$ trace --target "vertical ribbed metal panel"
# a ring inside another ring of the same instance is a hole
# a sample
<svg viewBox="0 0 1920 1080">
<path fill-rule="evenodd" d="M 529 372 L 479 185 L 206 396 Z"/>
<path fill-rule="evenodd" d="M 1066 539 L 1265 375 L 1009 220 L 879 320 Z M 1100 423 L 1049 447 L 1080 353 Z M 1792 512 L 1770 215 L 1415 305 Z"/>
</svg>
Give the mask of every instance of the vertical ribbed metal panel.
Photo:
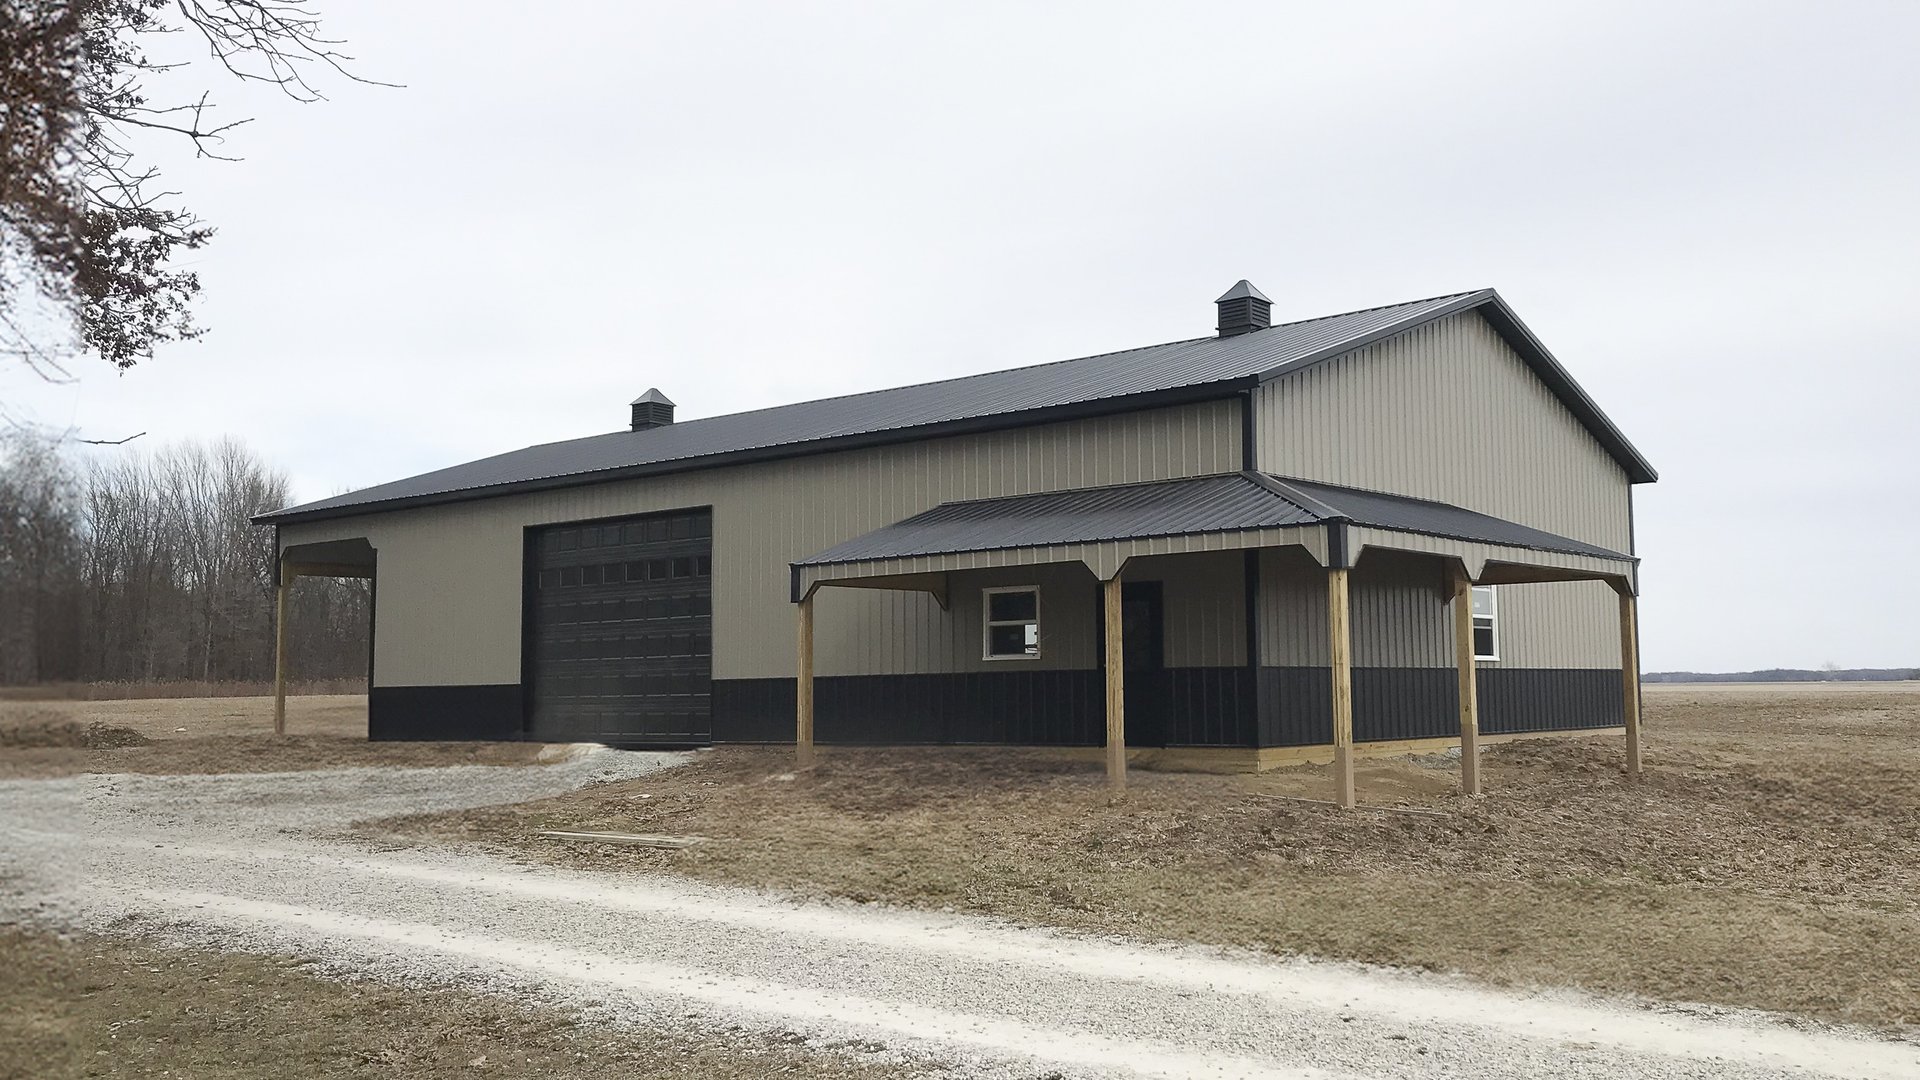
<svg viewBox="0 0 1920 1080">
<path fill-rule="evenodd" d="M 1478 313 L 1467 311 L 1265 385 L 1255 394 L 1260 468 L 1276 474 L 1439 500 L 1620 551 L 1630 547 L 1625 472 Z"/>
<path fill-rule="evenodd" d="M 1255 412 L 1261 468 L 1277 474 L 1440 500 L 1623 552 L 1629 549 L 1628 484 L 1619 465 L 1478 314 L 1468 311 L 1270 384 L 1257 392 Z M 1502 586 L 1502 665 L 1565 668 L 1618 665 L 1618 632 L 1611 589 L 1599 582 Z M 1382 597 L 1374 619 L 1422 621 L 1421 604 L 1403 595 L 1397 601 Z M 1357 650 L 1377 644 L 1393 657 L 1402 646 L 1431 657 L 1433 641 L 1394 640 L 1395 631 L 1380 640 L 1361 635 Z M 1356 610 L 1357 636 L 1370 616 Z"/>
<path fill-rule="evenodd" d="M 799 558 L 946 501 L 1229 472 L 1241 468 L 1239 401 L 1227 400 L 1108 417 L 378 514 L 282 528 L 284 544 L 365 536 L 380 553 L 382 573 L 376 668 L 381 686 L 511 683 L 520 680 L 522 532 L 526 526 L 709 505 L 714 513 L 714 678 L 790 677 L 795 663 L 787 565 Z M 818 671 L 823 675 L 880 672 L 904 673 L 979 668 L 977 628 L 922 595 L 831 589 L 816 618 Z M 1063 655 L 1077 659 L 1085 645 L 1070 640 Z"/>
<path fill-rule="evenodd" d="M 1261 665 L 1271 667 L 1324 667 L 1329 663 L 1326 571 L 1300 548 L 1263 549 L 1260 554 L 1260 625 Z"/>
<path fill-rule="evenodd" d="M 1436 558 L 1397 552 L 1375 550 L 1363 552 L 1353 571 L 1351 581 L 1353 663 L 1358 668 L 1450 668 L 1454 665 L 1444 563 Z"/>
<path fill-rule="evenodd" d="M 1617 671 L 1621 663 L 1617 592 L 1603 581 L 1508 585 L 1498 586 L 1499 666 L 1538 668 L 1611 668 Z"/>
<path fill-rule="evenodd" d="M 1351 578 L 1353 661 L 1356 667 L 1411 668 L 1452 666 L 1451 632 L 1444 590 L 1444 565 L 1438 558 L 1388 551 L 1369 551 L 1356 563 Z M 1326 571 L 1297 549 L 1263 551 L 1260 582 L 1262 665 L 1280 667 L 1325 666 L 1328 662 L 1326 607 Z"/>
<path fill-rule="evenodd" d="M 1244 666 L 1246 658 L 1243 569 L 1244 559 L 1239 551 L 1231 551 L 1135 558 L 1126 563 L 1125 578 L 1129 581 L 1163 581 L 1165 665 L 1172 668 Z"/>
</svg>

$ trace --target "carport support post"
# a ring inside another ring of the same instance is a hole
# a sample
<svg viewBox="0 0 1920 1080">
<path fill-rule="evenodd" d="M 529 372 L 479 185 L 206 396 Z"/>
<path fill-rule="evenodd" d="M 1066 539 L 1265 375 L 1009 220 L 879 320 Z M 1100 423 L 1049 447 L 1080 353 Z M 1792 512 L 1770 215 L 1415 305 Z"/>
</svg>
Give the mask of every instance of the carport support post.
<svg viewBox="0 0 1920 1080">
<path fill-rule="evenodd" d="M 1481 794 L 1478 748 L 1477 690 L 1472 603 L 1472 581 L 1463 571 L 1456 571 L 1454 576 L 1453 605 L 1455 647 L 1458 676 L 1458 702 L 1461 750 L 1461 791 L 1466 795 Z"/>
<path fill-rule="evenodd" d="M 285 563 L 277 567 L 275 634 L 275 675 L 274 734 L 285 735 L 286 678 L 287 672 L 286 665 L 289 585 L 292 575 Z"/>
<path fill-rule="evenodd" d="M 1638 780 L 1641 775 L 1640 684 L 1637 638 L 1636 599 L 1631 585 L 1617 583 L 1615 587 L 1619 594 L 1620 628 L 1623 691 L 1623 720 L 1626 736 L 1626 770 L 1629 779 Z"/>
<path fill-rule="evenodd" d="M 1124 673 L 1122 582 L 1117 572 L 1114 577 L 1103 583 L 1106 691 L 1106 741 L 1105 766 L 1109 785 L 1116 789 L 1124 789 L 1126 776 Z"/>
<path fill-rule="evenodd" d="M 1332 711 L 1334 754 L 1335 801 L 1343 808 L 1352 808 L 1356 805 L 1353 755 L 1350 607 L 1349 600 L 1349 570 L 1343 567 L 1329 569 L 1329 639 L 1332 682 Z"/>
<path fill-rule="evenodd" d="M 796 723 L 796 766 L 801 769 L 811 768 L 815 762 L 814 737 L 814 695 L 813 616 L 814 594 L 810 590 L 798 603 Z"/>
</svg>

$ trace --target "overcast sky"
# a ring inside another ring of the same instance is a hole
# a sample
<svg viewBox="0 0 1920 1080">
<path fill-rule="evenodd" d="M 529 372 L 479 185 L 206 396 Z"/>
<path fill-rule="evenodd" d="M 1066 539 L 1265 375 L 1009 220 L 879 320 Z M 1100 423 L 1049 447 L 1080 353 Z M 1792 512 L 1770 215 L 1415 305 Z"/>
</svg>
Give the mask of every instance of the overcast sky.
<svg viewBox="0 0 1920 1080">
<path fill-rule="evenodd" d="M 220 233 L 198 256 L 209 336 L 115 377 L 96 361 L 78 386 L 53 388 L 0 372 L 0 392 L 44 422 L 159 440 L 234 434 L 289 471 L 303 501 L 525 445 L 624 427 L 627 402 L 653 384 L 675 399 L 682 419 L 1209 334 L 1215 295 L 1243 276 L 1271 295 L 1276 322 L 1494 285 L 1663 473 L 1636 493 L 1648 669 L 1920 665 L 1919 331 L 1912 322 L 1920 273 L 1920 4 L 1472 4 L 995 5 L 463 4 L 322 0 L 329 27 L 388 89 L 321 80 L 333 100 L 304 107 L 194 72 L 167 77 L 185 98 L 210 81 L 229 114 L 259 117 L 228 144 L 243 164 L 167 160 L 170 182 Z"/>
</svg>

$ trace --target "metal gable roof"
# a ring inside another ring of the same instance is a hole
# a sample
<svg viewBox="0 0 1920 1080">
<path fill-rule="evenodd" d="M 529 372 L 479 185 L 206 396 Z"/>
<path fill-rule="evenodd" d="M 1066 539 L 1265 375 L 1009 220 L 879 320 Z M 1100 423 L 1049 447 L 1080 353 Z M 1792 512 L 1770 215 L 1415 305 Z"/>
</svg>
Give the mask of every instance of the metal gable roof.
<svg viewBox="0 0 1920 1080">
<path fill-rule="evenodd" d="M 793 564 L 797 567 L 971 552 L 1308 525 L 1336 522 L 1514 547 L 1631 561 L 1631 556 L 1452 505 L 1249 472 L 1193 478 L 946 503 L 829 548 Z"/>
<path fill-rule="evenodd" d="M 526 490 L 594 482 L 861 445 L 1225 396 L 1462 310 L 1487 306 L 1491 320 L 1515 346 L 1611 450 L 1637 482 L 1654 477 L 1651 469 L 1490 290 L 1481 290 L 1279 325 L 1231 337 L 1209 337 L 1075 359 L 534 446 L 261 515 L 255 521 L 284 524 L 407 505 L 460 501 Z"/>
<path fill-rule="evenodd" d="M 1629 555 L 1446 503 L 1262 474 L 1261 478 L 1276 494 L 1317 510 L 1327 520 L 1343 520 L 1351 524 L 1477 542 L 1610 559 L 1632 559 Z"/>
<path fill-rule="evenodd" d="M 844 542 L 793 565 L 815 565 L 912 556 L 1315 524 L 1321 519 L 1240 473 L 1196 478 L 947 503 Z"/>
</svg>

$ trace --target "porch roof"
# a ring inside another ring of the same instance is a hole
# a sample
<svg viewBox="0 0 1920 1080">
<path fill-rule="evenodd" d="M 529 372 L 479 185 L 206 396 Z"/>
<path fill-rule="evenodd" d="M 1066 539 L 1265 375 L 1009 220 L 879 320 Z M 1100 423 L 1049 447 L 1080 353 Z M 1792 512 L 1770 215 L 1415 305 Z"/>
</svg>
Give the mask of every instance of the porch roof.
<svg viewBox="0 0 1920 1080">
<path fill-rule="evenodd" d="M 1587 558 L 1633 562 L 1632 556 L 1449 504 L 1250 472 L 946 503 L 829 548 L 793 564 L 795 569 L 963 553 L 1143 540 L 1164 537 L 1343 524 Z"/>
</svg>

